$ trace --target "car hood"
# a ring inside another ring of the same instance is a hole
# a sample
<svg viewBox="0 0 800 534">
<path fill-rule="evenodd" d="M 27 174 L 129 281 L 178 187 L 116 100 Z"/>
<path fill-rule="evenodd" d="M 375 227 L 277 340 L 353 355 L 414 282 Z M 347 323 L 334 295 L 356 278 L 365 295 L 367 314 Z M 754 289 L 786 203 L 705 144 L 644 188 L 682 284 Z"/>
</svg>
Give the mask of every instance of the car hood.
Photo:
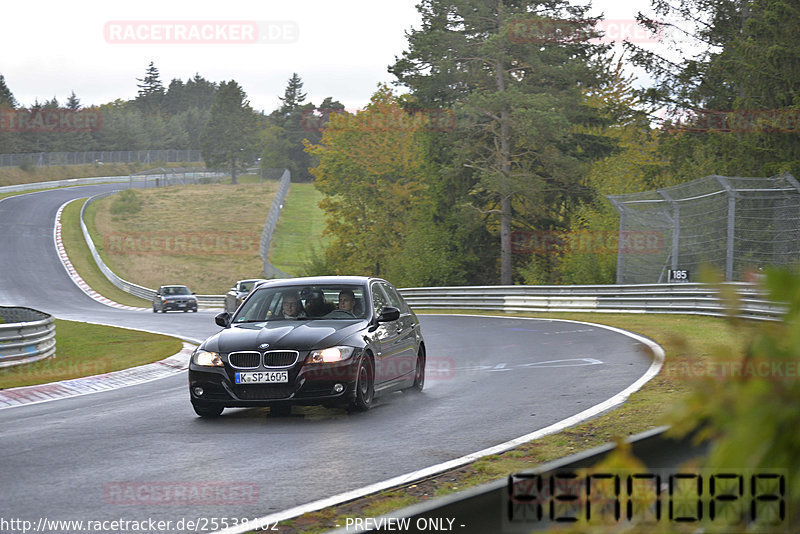
<svg viewBox="0 0 800 534">
<path fill-rule="evenodd" d="M 260 350 L 259 345 L 268 344 L 267 350 L 310 350 L 345 344 L 356 346 L 363 346 L 365 342 L 358 334 L 367 327 L 368 322 L 364 320 L 320 320 L 298 321 L 274 321 L 234 325 L 216 334 L 204 342 L 204 350 L 225 353 L 242 350 Z"/>
</svg>

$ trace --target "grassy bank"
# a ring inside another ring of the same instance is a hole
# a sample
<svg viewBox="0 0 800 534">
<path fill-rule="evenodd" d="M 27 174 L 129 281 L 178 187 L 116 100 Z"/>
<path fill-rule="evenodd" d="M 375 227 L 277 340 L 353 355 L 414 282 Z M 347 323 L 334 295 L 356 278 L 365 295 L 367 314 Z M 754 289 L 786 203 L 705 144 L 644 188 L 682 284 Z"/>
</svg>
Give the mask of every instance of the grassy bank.
<svg viewBox="0 0 800 534">
<path fill-rule="evenodd" d="M 167 336 L 119 328 L 61 320 L 56 320 L 56 353 L 55 357 L 29 364 L 0 368 L 0 389 L 40 384 L 111 372 L 149 363 L 163 359 L 180 351 L 183 345 L 180 340 Z"/>
<path fill-rule="evenodd" d="M 310 260 L 312 252 L 321 252 L 327 240 L 321 236 L 325 227 L 324 213 L 318 206 L 319 201 L 324 197 L 311 183 L 293 183 L 290 188 L 275 230 L 269 254 L 269 261 L 276 267 L 285 272 L 296 276 L 304 274 L 305 265 Z"/>
<path fill-rule="evenodd" d="M 141 190 L 129 190 L 94 203 L 87 210 L 86 221 L 93 239 L 104 261 L 119 277 L 152 289 L 165 284 L 185 284 L 198 294 L 224 294 L 237 279 L 263 277 L 263 263 L 259 254 L 259 242 L 264 223 L 277 187 L 277 182 L 267 181 L 261 183 L 231 185 L 225 184 L 181 186 Z"/>
<path fill-rule="evenodd" d="M 564 431 L 535 440 L 502 454 L 486 457 L 460 468 L 375 495 L 298 517 L 280 524 L 280 532 L 311 534 L 327 531 L 345 523 L 347 517 L 375 517 L 409 505 L 479 485 L 575 453 L 665 424 L 671 411 L 689 392 L 692 385 L 691 377 L 682 372 L 691 363 L 693 367 L 710 362 L 714 351 L 721 347 L 732 358 L 743 355 L 744 344 L 754 325 L 742 322 L 734 328 L 723 319 L 710 317 L 625 314 L 553 313 L 544 315 L 516 314 L 511 316 L 575 320 L 615 326 L 646 336 L 663 347 L 666 354 L 665 366 L 660 373 L 618 408 Z M 460 310 L 443 313 L 465 313 Z"/>
</svg>

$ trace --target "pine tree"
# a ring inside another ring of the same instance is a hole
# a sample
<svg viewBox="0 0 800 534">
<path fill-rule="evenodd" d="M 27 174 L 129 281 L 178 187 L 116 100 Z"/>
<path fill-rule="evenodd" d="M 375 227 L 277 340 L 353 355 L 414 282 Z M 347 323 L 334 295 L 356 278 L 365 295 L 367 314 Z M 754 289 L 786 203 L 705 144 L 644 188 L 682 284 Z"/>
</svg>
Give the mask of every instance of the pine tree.
<svg viewBox="0 0 800 534">
<path fill-rule="evenodd" d="M 300 77 L 297 73 L 293 73 L 292 77 L 289 80 L 283 97 L 278 97 L 283 103 L 280 109 L 280 113 L 285 115 L 294 111 L 304 103 L 307 94 L 302 92 L 303 83 Z"/>
<path fill-rule="evenodd" d="M 209 120 L 201 136 L 201 147 L 204 160 L 209 167 L 226 166 L 230 168 L 233 184 L 237 184 L 237 171 L 242 162 L 252 162 L 259 150 L 259 117 L 251 107 L 244 91 L 234 80 L 220 84 Z"/>
<path fill-rule="evenodd" d="M 136 80 L 142 83 L 137 84 L 138 92 L 135 101 L 140 110 L 147 114 L 156 113 L 161 111 L 163 106 L 165 94 L 165 90 L 160 78 L 159 72 L 152 61 L 151 61 L 144 77 Z"/>
<path fill-rule="evenodd" d="M 422 15 L 422 27 L 408 33 L 409 49 L 390 69 L 422 105 L 457 110 L 458 135 L 451 146 L 448 166 L 462 167 L 463 181 L 473 182 L 467 198 L 462 199 L 493 219 L 486 224 L 500 228 L 500 284 L 512 284 L 513 269 L 510 233 L 515 225 L 535 225 L 545 231 L 564 224 L 569 205 L 583 192 L 579 182 L 583 161 L 609 152 L 603 142 L 591 136 L 573 134 L 571 125 L 597 119 L 581 103 L 581 89 L 595 85 L 602 74 L 593 60 L 605 47 L 591 44 L 596 20 L 586 16 L 587 7 L 572 6 L 565 0 L 423 0 L 418 8 Z"/>
<path fill-rule="evenodd" d="M 11 91 L 6 84 L 4 76 L 0 73 L 0 107 L 7 107 L 13 109 L 17 107 L 17 103 Z"/>
<path fill-rule="evenodd" d="M 81 108 L 80 99 L 76 95 L 74 91 L 72 91 L 68 99 L 66 104 L 66 108 L 73 111 L 77 111 Z"/>
</svg>

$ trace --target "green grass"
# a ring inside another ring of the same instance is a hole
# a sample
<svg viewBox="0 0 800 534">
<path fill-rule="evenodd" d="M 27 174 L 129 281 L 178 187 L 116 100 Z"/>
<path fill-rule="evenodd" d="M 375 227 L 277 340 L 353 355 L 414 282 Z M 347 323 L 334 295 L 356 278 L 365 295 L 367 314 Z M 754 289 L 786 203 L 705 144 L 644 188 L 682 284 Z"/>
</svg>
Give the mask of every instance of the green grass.
<svg viewBox="0 0 800 534">
<path fill-rule="evenodd" d="M 269 254 L 269 260 L 274 266 L 283 271 L 295 275 L 302 275 L 306 264 L 310 257 L 312 251 L 321 251 L 327 241 L 322 235 L 325 225 L 325 218 L 324 213 L 318 206 L 319 201 L 323 198 L 323 194 L 316 190 L 312 183 L 293 183 L 291 185 L 275 230 Z"/>
<path fill-rule="evenodd" d="M 574 320 L 614 326 L 646 336 L 661 345 L 666 354 L 666 362 L 661 372 L 635 393 L 620 407 L 561 432 L 532 441 L 504 453 L 483 458 L 463 467 L 413 483 L 283 522 L 278 526 L 284 534 L 309 534 L 326 531 L 337 524 L 342 525 L 347 517 L 374 517 L 412 504 L 480 485 L 535 466 L 632 435 L 665 424 L 672 409 L 687 396 L 694 384 L 690 379 L 675 372 L 682 364 L 708 361 L 719 347 L 723 347 L 733 357 L 744 354 L 744 342 L 754 330 L 754 323 L 739 322 L 735 327 L 721 318 L 672 315 L 570 313 L 526 314 L 510 314 L 457 310 L 417 312 L 432 313 L 473 314 Z"/>
<path fill-rule="evenodd" d="M 0 369 L 0 389 L 41 384 L 116 371 L 161 360 L 180 351 L 182 347 L 182 341 L 168 336 L 112 327 L 62 320 L 55 320 L 56 330 L 56 355 L 45 360 Z"/>
<path fill-rule="evenodd" d="M 86 199 L 71 201 L 62 212 L 62 238 L 68 257 L 78 273 L 90 287 L 107 298 L 122 304 L 138 307 L 151 307 L 151 302 L 134 296 L 121 290 L 112 284 L 100 270 L 92 257 L 84 238 L 80 226 L 80 210 Z"/>
</svg>

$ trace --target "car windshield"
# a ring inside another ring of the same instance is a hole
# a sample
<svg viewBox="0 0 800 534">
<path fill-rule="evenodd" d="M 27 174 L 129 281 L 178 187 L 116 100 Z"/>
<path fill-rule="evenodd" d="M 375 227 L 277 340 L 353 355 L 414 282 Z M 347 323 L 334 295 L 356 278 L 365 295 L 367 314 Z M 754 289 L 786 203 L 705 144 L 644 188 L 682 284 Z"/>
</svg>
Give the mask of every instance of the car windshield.
<svg viewBox="0 0 800 534">
<path fill-rule="evenodd" d="M 170 286 L 164 288 L 163 293 L 165 295 L 187 295 L 191 294 L 188 288 L 184 286 Z"/>
<path fill-rule="evenodd" d="M 249 281 L 245 282 L 241 282 L 239 285 L 239 291 L 244 292 L 249 292 L 253 287 L 256 281 Z"/>
<path fill-rule="evenodd" d="M 323 284 L 321 285 L 304 285 L 261 288 L 255 291 L 236 313 L 231 322 L 239 323 L 286 320 L 307 320 L 324 319 L 345 320 L 365 317 L 364 290 L 363 286 L 342 284 Z"/>
</svg>

